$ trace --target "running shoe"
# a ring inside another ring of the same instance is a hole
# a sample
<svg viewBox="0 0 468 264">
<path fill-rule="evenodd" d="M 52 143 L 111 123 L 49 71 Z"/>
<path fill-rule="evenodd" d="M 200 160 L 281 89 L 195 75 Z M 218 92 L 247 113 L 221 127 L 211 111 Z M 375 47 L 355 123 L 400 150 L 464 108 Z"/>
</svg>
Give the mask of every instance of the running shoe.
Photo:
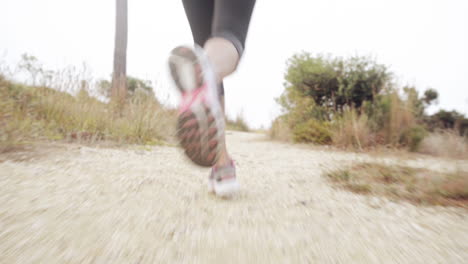
<svg viewBox="0 0 468 264">
<path fill-rule="evenodd" d="M 214 72 L 209 61 L 202 48 L 195 46 L 194 48 L 185 46 L 181 46 L 172 50 L 168 62 L 170 71 L 175 84 L 181 94 L 182 98 L 179 108 L 177 126 L 177 134 L 180 144 L 185 151 L 185 154 L 196 164 L 200 166 L 209 167 L 213 166 L 217 161 L 224 144 L 222 138 L 224 135 L 225 121 L 220 101 Z"/>
<path fill-rule="evenodd" d="M 224 166 L 216 166 L 212 168 L 211 173 L 209 177 L 209 191 L 214 193 L 218 196 L 223 197 L 230 197 L 238 192 L 240 188 L 240 186 L 236 178 L 236 172 L 234 162 L 231 160 L 229 164 Z"/>
</svg>

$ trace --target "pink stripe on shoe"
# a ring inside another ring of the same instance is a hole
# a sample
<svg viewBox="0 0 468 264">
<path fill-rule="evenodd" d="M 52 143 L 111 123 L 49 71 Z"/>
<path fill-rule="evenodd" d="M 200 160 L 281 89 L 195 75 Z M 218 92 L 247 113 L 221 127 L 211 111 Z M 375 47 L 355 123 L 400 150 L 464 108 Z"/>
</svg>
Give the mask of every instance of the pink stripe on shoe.
<svg viewBox="0 0 468 264">
<path fill-rule="evenodd" d="M 207 88 L 207 86 L 206 81 L 203 85 L 196 89 L 192 92 L 185 92 L 182 96 L 182 100 L 181 105 L 179 110 L 179 114 L 184 112 L 188 110 L 198 97 L 201 93 L 202 95 L 205 94 L 201 92 L 204 92 Z"/>
</svg>

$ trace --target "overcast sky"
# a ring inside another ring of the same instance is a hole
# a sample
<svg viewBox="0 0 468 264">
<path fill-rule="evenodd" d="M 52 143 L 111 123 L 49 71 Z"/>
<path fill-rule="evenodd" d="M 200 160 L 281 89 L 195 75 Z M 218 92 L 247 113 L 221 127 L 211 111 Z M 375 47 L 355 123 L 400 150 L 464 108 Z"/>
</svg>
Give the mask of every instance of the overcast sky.
<svg viewBox="0 0 468 264">
<path fill-rule="evenodd" d="M 436 108 L 455 109 L 468 115 L 468 1 L 463 0 L 258 0 L 252 19 L 244 56 L 237 72 L 226 80 L 227 111 L 231 117 L 242 111 L 249 124 L 255 127 L 267 126 L 280 110 L 273 99 L 282 93 L 286 59 L 302 50 L 314 53 L 328 53 L 339 56 L 371 55 L 380 63 L 387 64 L 396 75 L 400 84 L 415 85 L 421 92 L 431 86 L 439 91 L 439 104 Z M 26 52 L 35 55 L 49 68 L 59 68 L 69 64 L 80 65 L 85 61 L 96 77 L 109 77 L 112 71 L 115 9 L 115 0 L 2 0 L 0 4 L 0 50 L 3 60 L 12 65 L 17 62 L 21 54 Z M 158 82 L 156 94 L 172 102 L 176 100 L 167 77 L 166 64 L 167 55 L 172 48 L 178 45 L 192 42 L 190 30 L 180 1 L 129 0 L 128 74 Z"/>
</svg>

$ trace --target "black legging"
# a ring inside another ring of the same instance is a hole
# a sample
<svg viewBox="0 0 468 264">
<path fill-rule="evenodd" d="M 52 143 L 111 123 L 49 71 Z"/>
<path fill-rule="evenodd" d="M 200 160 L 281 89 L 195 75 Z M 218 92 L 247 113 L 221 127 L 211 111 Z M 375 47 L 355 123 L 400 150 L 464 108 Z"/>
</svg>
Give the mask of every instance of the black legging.
<svg viewBox="0 0 468 264">
<path fill-rule="evenodd" d="M 220 37 L 232 42 L 241 57 L 244 51 L 245 41 L 253 8 L 255 4 L 255 0 L 183 0 L 184 7 L 191 29 L 194 41 L 198 45 L 203 47 L 206 41 L 212 37 Z M 221 83 L 221 94 L 224 94 L 224 89 Z"/>
</svg>

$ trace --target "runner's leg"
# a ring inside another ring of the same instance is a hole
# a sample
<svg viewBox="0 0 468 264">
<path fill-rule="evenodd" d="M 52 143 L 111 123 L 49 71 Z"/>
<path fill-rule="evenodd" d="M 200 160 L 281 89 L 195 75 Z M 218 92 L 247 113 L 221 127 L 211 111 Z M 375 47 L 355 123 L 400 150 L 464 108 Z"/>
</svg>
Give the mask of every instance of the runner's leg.
<svg viewBox="0 0 468 264">
<path fill-rule="evenodd" d="M 215 0 L 214 5 L 214 11 L 212 27 L 212 37 L 204 43 L 204 48 L 212 64 L 217 76 L 217 81 L 222 85 L 223 78 L 234 72 L 244 51 L 245 43 L 251 16 L 256 0 Z M 226 147 L 224 143 L 225 148 L 220 157 L 216 165 L 221 166 L 231 163 Z M 222 89 L 222 104 L 224 109 L 224 89 Z"/>
</svg>

